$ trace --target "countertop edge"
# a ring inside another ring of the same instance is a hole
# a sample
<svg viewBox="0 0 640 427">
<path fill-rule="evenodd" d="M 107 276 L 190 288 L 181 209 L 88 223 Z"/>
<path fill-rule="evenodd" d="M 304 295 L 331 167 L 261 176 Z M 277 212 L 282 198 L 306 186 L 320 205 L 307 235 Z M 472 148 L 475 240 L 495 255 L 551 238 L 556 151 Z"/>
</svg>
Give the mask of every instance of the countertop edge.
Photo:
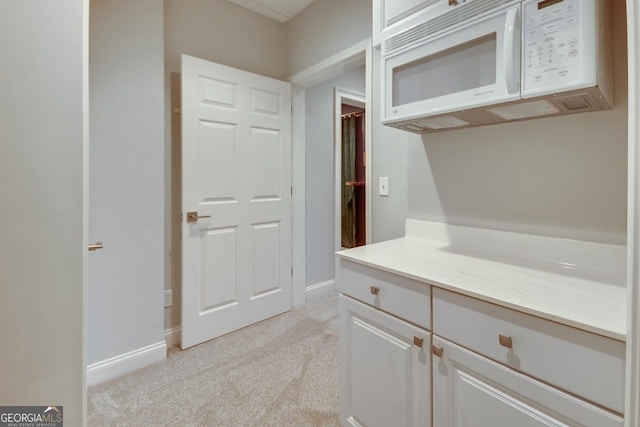
<svg viewBox="0 0 640 427">
<path fill-rule="evenodd" d="M 336 256 L 342 259 L 374 268 L 440 288 L 484 301 L 550 321 L 572 327 L 621 342 L 626 343 L 626 332 L 602 328 L 594 324 L 590 324 L 582 322 L 541 310 L 508 301 L 508 300 L 471 290 L 463 286 L 448 283 L 444 283 L 424 276 L 413 274 L 401 269 L 392 267 L 391 265 L 369 261 L 361 257 L 346 253 L 350 250 L 336 252 Z"/>
</svg>

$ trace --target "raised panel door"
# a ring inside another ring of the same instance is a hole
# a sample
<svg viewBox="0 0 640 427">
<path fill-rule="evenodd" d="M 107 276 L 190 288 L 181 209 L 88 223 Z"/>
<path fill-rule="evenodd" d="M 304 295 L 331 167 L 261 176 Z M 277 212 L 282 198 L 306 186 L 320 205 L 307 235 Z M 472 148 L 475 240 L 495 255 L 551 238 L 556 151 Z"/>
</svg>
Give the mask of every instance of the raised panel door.
<svg viewBox="0 0 640 427">
<path fill-rule="evenodd" d="M 434 335 L 433 340 L 433 350 L 441 356 L 433 355 L 433 425 L 439 427 L 538 427 L 547 426 L 562 427 L 566 426 L 599 427 L 621 427 L 624 422 L 620 416 L 496 363 Z"/>
<path fill-rule="evenodd" d="M 182 348 L 186 348 L 284 312 L 291 309 L 291 109 L 290 84 L 193 57 L 182 55 L 182 196 L 183 212 L 182 237 Z M 196 212 L 197 219 L 187 217 L 187 212 Z"/>
<path fill-rule="evenodd" d="M 345 296 L 340 295 L 340 334 L 340 422 L 346 426 L 375 427 L 421 427 L 431 425 L 430 396 L 430 358 L 429 353 L 430 333 L 415 326 Z"/>
</svg>

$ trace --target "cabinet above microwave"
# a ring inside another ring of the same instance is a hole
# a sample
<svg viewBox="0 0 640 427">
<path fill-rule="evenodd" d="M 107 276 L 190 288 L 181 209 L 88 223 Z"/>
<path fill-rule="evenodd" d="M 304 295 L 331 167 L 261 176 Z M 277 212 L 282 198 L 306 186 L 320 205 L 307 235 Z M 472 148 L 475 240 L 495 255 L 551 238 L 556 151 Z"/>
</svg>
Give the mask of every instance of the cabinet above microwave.
<svg viewBox="0 0 640 427">
<path fill-rule="evenodd" d="M 373 21 L 372 25 L 373 33 L 373 43 L 374 47 L 380 47 L 383 38 L 387 38 L 410 27 L 411 23 L 408 18 L 418 13 L 428 13 L 428 9 L 441 2 L 441 0 L 373 0 Z"/>
<path fill-rule="evenodd" d="M 425 133 L 549 116 L 610 109 L 612 105 L 611 17 L 609 0 L 442 0 L 426 2 L 429 6 L 390 27 L 381 41 L 383 85 L 382 90 L 382 123 L 417 133 Z"/>
<path fill-rule="evenodd" d="M 522 0 L 373 0 L 373 47 L 381 47 L 382 41 L 388 39 L 413 27 L 420 22 L 431 21 L 441 15 L 454 11 L 454 18 L 459 24 L 465 19 L 470 19 L 485 11 L 509 4 L 518 3 Z M 457 8 L 460 6 L 475 3 L 472 8 Z M 466 16 L 460 18 L 461 14 Z"/>
</svg>

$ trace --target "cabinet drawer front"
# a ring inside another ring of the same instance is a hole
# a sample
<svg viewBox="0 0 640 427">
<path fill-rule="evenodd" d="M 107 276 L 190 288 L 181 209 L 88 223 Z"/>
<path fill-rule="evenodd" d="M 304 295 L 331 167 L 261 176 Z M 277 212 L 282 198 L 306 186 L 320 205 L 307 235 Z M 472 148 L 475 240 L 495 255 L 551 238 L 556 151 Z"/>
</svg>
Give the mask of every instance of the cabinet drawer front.
<svg viewBox="0 0 640 427">
<path fill-rule="evenodd" d="M 340 266 L 337 276 L 337 286 L 339 291 L 365 303 L 430 330 L 431 310 L 431 290 L 429 285 L 356 263 L 341 259 Z"/>
<path fill-rule="evenodd" d="M 471 420 L 474 427 L 511 427 L 515 426 L 542 427 L 554 426 L 623 427 L 624 421 L 620 416 L 515 371 L 438 337 L 433 336 L 433 345 L 443 350 L 440 357 L 433 356 L 433 412 L 434 426 L 459 426 Z"/>
<path fill-rule="evenodd" d="M 592 401 L 619 413 L 623 413 L 624 395 L 625 344 L 621 342 L 471 298 L 439 289 L 433 289 L 433 329 L 435 334 L 534 377 Z"/>
<path fill-rule="evenodd" d="M 431 424 L 431 402 L 430 333 L 417 327 L 343 295 L 340 295 L 340 418 L 343 425 L 358 427 L 423 427 Z"/>
</svg>

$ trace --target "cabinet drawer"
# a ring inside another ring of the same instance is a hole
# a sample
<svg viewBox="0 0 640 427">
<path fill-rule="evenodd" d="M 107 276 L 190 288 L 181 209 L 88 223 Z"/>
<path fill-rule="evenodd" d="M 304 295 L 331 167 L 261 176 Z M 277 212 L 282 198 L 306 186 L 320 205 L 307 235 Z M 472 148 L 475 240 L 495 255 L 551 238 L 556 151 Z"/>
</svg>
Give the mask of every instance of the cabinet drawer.
<svg viewBox="0 0 640 427">
<path fill-rule="evenodd" d="M 433 290 L 433 330 L 435 334 L 531 376 L 585 398 L 619 413 L 623 413 L 624 395 L 625 344 L 621 342 L 461 295 L 438 289 Z"/>
<path fill-rule="evenodd" d="M 341 259 L 337 279 L 337 286 L 339 291 L 354 298 L 398 317 L 430 330 L 430 320 L 431 316 L 430 305 L 431 289 L 429 285 L 360 264 Z"/>
</svg>

